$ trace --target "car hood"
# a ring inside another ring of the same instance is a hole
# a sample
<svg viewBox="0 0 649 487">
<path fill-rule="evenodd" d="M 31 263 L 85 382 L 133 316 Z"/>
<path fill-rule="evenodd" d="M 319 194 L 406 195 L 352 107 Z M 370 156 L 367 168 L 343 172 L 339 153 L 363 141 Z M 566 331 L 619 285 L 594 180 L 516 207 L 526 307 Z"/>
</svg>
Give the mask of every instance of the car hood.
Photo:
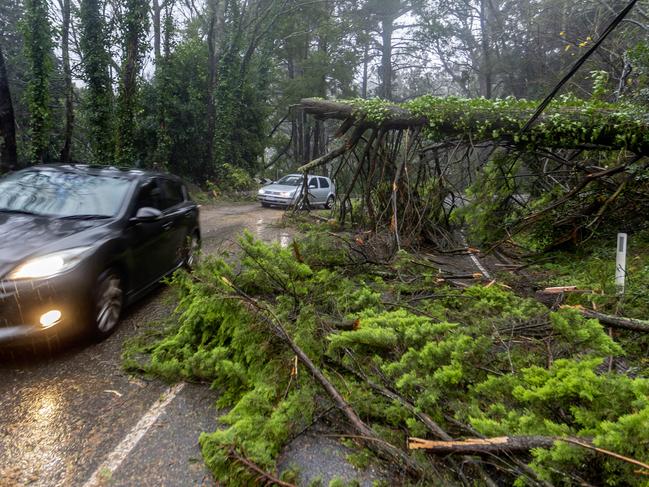
<svg viewBox="0 0 649 487">
<path fill-rule="evenodd" d="M 21 261 L 33 254 L 58 250 L 58 245 L 62 245 L 61 249 L 73 247 L 77 245 L 88 245 L 81 239 L 72 239 L 68 242 L 62 242 L 66 239 L 85 231 L 105 224 L 107 220 L 61 220 L 50 217 L 0 213 L 0 278 L 15 267 Z"/>
<path fill-rule="evenodd" d="M 262 188 L 264 191 L 281 192 L 293 192 L 299 189 L 301 187 L 299 186 L 292 186 L 276 184 L 270 184 L 272 185 L 265 186 Z"/>
</svg>

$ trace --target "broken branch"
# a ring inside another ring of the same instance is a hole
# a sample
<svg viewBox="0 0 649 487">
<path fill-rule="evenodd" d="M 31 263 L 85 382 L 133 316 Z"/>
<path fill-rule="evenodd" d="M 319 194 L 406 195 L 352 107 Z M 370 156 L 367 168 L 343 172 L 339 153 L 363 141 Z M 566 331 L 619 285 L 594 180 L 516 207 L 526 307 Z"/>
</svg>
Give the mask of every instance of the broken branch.
<svg viewBox="0 0 649 487">
<path fill-rule="evenodd" d="M 601 324 L 616 328 L 638 332 L 649 333 L 649 321 L 614 316 L 605 314 L 587 308 L 577 307 L 583 316 L 593 319 L 597 319 Z"/>
</svg>

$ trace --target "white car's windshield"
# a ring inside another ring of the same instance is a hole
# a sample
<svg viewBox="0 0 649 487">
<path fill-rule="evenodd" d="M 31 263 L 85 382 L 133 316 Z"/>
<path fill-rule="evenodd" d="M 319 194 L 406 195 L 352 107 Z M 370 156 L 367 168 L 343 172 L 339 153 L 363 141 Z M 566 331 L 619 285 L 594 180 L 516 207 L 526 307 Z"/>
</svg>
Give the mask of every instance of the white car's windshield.
<svg viewBox="0 0 649 487">
<path fill-rule="evenodd" d="M 293 186 L 299 186 L 301 185 L 303 181 L 303 177 L 302 176 L 294 175 L 290 175 L 282 178 L 276 183 L 280 185 Z"/>
<path fill-rule="evenodd" d="M 124 202 L 131 182 L 126 178 L 114 176 L 95 175 L 55 170 L 26 170 L 11 174 L 0 180 L 0 212 L 12 212 L 27 213 L 57 217 L 75 217 L 82 216 L 111 217 L 116 215 Z"/>
</svg>

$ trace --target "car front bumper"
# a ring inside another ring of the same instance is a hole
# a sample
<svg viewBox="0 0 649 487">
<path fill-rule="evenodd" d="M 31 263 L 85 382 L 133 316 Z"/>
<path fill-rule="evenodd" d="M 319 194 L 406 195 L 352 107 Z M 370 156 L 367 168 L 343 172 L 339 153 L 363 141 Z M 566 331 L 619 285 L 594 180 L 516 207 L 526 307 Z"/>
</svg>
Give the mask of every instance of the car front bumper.
<svg viewBox="0 0 649 487">
<path fill-rule="evenodd" d="M 0 281 L 0 345 L 31 343 L 80 329 L 87 317 L 92 295 L 90 282 L 81 270 L 76 268 L 68 272 L 48 279 L 9 281 Z M 40 324 L 41 315 L 53 310 L 61 311 L 61 319 L 51 326 L 45 327 Z"/>
<path fill-rule="evenodd" d="M 295 203 L 296 199 L 295 197 L 284 197 L 276 195 L 265 194 L 263 195 L 258 195 L 258 199 L 260 202 L 273 205 L 288 206 Z"/>
</svg>

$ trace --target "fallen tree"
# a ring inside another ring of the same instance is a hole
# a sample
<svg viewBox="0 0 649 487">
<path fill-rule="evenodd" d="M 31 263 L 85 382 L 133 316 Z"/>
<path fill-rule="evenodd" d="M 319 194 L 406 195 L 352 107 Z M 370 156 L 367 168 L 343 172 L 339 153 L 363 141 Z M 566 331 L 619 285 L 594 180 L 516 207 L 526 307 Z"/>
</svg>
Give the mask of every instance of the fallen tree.
<svg viewBox="0 0 649 487">
<path fill-rule="evenodd" d="M 417 438 L 409 438 L 409 450 L 424 450 L 431 454 L 446 455 L 455 453 L 466 454 L 492 455 L 509 452 L 528 451 L 535 448 L 550 448 L 557 442 L 564 442 L 595 451 L 603 455 L 610 456 L 644 469 L 644 473 L 649 474 L 649 464 L 635 460 L 595 446 L 591 442 L 580 439 L 573 438 L 542 436 L 502 436 L 504 437 L 469 439 L 454 441 L 434 441 Z"/>
<path fill-rule="evenodd" d="M 524 100 L 498 100 L 447 98 L 424 96 L 400 106 L 375 100 L 332 101 L 312 98 L 302 99 L 299 108 L 319 119 L 343 120 L 343 124 L 335 135 L 342 136 L 352 128 L 356 130 L 400 130 L 420 128 L 424 129 L 424 137 L 433 143 L 458 138 L 470 137 L 473 143 L 479 143 L 487 140 L 510 144 L 519 144 L 523 147 L 545 147 L 567 149 L 576 148 L 606 150 L 625 149 L 639 155 L 649 155 L 649 125 L 646 112 L 631 106 L 613 105 L 573 101 L 569 103 L 554 103 L 524 132 L 526 123 L 534 113 L 537 103 Z M 315 168 L 327 159 L 321 158 L 299 168 L 303 171 Z M 358 138 L 357 132 L 346 141 L 346 148 Z"/>
<path fill-rule="evenodd" d="M 537 104 L 526 100 L 500 100 L 441 98 L 424 96 L 400 105 L 374 100 L 335 101 L 319 99 L 303 99 L 295 109 L 318 120 L 341 122 L 335 134 L 340 140 L 336 147 L 299 167 L 301 172 L 321 171 L 325 165 L 337 181 L 339 197 L 338 219 L 343 223 L 350 219 L 377 228 L 390 227 L 397 247 L 422 237 L 442 247 L 446 246 L 454 212 L 464 216 L 478 240 L 495 242 L 522 232 L 534 233 L 535 226 L 553 227 L 552 240 L 541 243 L 547 247 L 587 238 L 613 213 L 631 205 L 632 211 L 623 213 L 625 219 L 639 218 L 648 206 L 645 178 L 633 177 L 645 172 L 649 150 L 649 125 L 645 110 L 629 105 L 582 101 L 567 97 L 551 103 L 545 111 L 528 126 Z M 302 203 L 308 200 L 308 188 L 303 187 Z"/>
<path fill-rule="evenodd" d="M 598 320 L 602 324 L 614 328 L 637 332 L 649 333 L 649 321 L 622 317 L 604 314 L 593 310 L 581 307 L 578 307 L 579 312 L 585 317 Z"/>
<path fill-rule="evenodd" d="M 403 254 L 383 266 L 367 238 L 333 238 L 327 230 L 302 238 L 287 248 L 264 245 L 248 235 L 241 242 L 241 261 L 235 269 L 221 259 L 208 259 L 191 275 L 177 274 L 175 284 L 181 296 L 175 325 L 162 337 L 138 347 L 136 356 L 144 351 L 144 362 L 126 354 L 128 366 L 171 379 L 208 380 L 219 393 L 219 407 L 228 408 L 215 431 L 201 435 L 200 443 L 206 462 L 218 480 L 237 487 L 257 482 L 299 484 L 295 473 L 277 472 L 277 459 L 283 447 L 317 422 L 332 436 L 346 439 L 348 447 L 394 471 L 398 483 L 424 479 L 443 484 L 511 485 L 516 480 L 535 486 L 574 482 L 642 485 L 644 478 L 635 471 L 647 461 L 646 419 L 649 409 L 646 380 L 606 371 L 601 365 L 608 357 L 623 355 L 623 351 L 597 322 L 584 318 L 576 309 L 549 310 L 538 302 L 517 297 L 509 290 L 490 284 L 457 289 L 439 281 L 433 259 Z M 408 438 L 432 438 L 440 454 L 421 455 L 406 449 Z M 592 437 L 590 448 L 555 440 L 559 439 Z M 480 438 L 480 449 L 462 438 Z M 487 439 L 502 436 L 515 438 L 502 442 Z M 596 448 L 616 454 L 603 456 Z M 361 250 L 350 250 L 353 241 Z"/>
</svg>

